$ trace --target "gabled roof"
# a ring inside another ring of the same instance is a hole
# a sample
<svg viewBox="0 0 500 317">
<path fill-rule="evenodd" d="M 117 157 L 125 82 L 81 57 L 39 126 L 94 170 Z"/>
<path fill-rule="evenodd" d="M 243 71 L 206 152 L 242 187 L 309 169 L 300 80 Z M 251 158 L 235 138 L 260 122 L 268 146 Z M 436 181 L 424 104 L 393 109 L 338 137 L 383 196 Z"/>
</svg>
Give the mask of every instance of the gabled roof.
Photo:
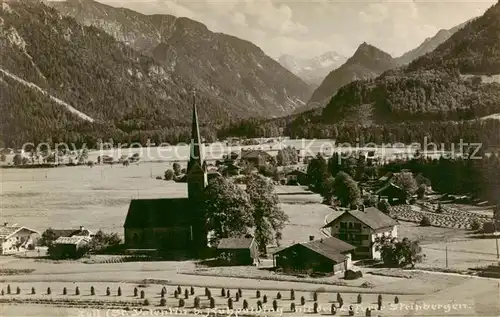
<svg viewBox="0 0 500 317">
<path fill-rule="evenodd" d="M 70 244 L 74 245 L 78 244 L 82 242 L 87 242 L 87 244 L 90 240 L 90 238 L 81 236 L 74 236 L 70 237 L 61 237 L 57 238 L 54 242 L 54 244 Z"/>
<path fill-rule="evenodd" d="M 241 155 L 241 159 L 256 158 L 260 158 L 262 157 L 267 158 L 271 157 L 271 156 L 268 152 L 261 150 L 242 150 Z"/>
<path fill-rule="evenodd" d="M 52 229 L 52 230 L 54 233 L 56 238 L 63 237 L 82 236 L 88 236 L 93 234 L 93 232 L 87 229 L 82 229 L 84 230 L 78 229 Z"/>
<path fill-rule="evenodd" d="M 307 173 L 304 171 L 298 169 L 294 169 L 296 170 L 291 171 L 286 174 L 286 176 L 293 175 L 303 175 L 307 176 Z"/>
<path fill-rule="evenodd" d="M 289 247 L 281 250 L 275 253 L 276 254 L 282 253 L 291 248 L 297 247 L 299 245 L 308 249 L 325 257 L 338 263 L 344 261 L 345 257 L 345 253 L 354 250 L 356 247 L 334 237 L 329 237 L 323 239 L 311 241 L 309 242 L 296 244 Z"/>
<path fill-rule="evenodd" d="M 169 199 L 136 199 L 131 201 L 126 219 L 124 225 L 125 228 L 153 228 L 179 226 L 185 226 L 191 223 L 190 213 L 191 205 L 188 198 L 171 198 Z"/>
<path fill-rule="evenodd" d="M 254 240 L 254 238 L 225 238 L 221 239 L 217 247 L 219 249 L 248 249 L 252 246 L 251 245 Z"/>
<path fill-rule="evenodd" d="M 404 193 L 404 190 L 400 187 L 391 182 L 387 182 L 386 184 L 377 190 L 375 192 L 376 195 L 378 195 L 384 192 L 389 191 L 396 191 Z"/>
<path fill-rule="evenodd" d="M 364 209 L 364 211 L 358 210 L 350 210 L 345 212 L 334 219 L 327 224 L 323 228 L 331 227 L 337 223 L 344 215 L 348 214 L 357 219 L 372 229 L 375 230 L 382 228 L 391 227 L 397 225 L 397 221 L 385 214 L 381 211 L 374 207 L 369 207 Z"/>
<path fill-rule="evenodd" d="M 0 229 L 0 239 L 5 240 L 3 239 L 7 239 L 14 235 L 18 232 L 23 230 L 27 230 L 32 232 L 33 233 L 39 234 L 39 232 L 35 230 L 27 228 L 28 227 L 18 226 L 1 226 Z"/>
</svg>

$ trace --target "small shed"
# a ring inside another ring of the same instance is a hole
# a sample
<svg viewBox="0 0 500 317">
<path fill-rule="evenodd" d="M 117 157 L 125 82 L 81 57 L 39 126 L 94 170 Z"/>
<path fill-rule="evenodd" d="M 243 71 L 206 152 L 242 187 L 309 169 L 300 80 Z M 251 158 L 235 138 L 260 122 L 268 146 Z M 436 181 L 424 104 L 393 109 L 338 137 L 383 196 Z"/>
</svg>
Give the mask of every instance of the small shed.
<svg viewBox="0 0 500 317">
<path fill-rule="evenodd" d="M 217 247 L 219 254 L 219 259 L 224 260 L 227 264 L 236 265 L 250 265 L 258 263 L 258 249 L 256 241 L 253 237 L 241 237 L 237 238 L 225 238 L 221 239 Z"/>
<path fill-rule="evenodd" d="M 73 236 L 69 237 L 60 237 L 56 239 L 53 243 L 51 252 L 51 256 L 58 259 L 69 258 L 78 258 L 86 252 L 86 247 L 90 241 L 90 237 L 80 236 Z"/>
<path fill-rule="evenodd" d="M 317 240 L 313 240 L 306 243 L 298 243 L 274 253 L 275 262 L 275 266 L 289 272 L 309 272 L 336 273 L 344 272 L 346 270 L 350 269 L 352 265 L 350 252 L 352 252 L 356 247 L 334 237 L 330 237 Z"/>
</svg>

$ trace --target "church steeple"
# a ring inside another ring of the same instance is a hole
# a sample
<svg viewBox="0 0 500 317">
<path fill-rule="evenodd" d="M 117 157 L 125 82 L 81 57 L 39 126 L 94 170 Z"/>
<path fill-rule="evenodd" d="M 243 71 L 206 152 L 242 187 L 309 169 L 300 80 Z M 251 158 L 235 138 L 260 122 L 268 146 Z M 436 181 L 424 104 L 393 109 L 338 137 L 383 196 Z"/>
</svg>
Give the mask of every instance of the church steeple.
<svg viewBox="0 0 500 317">
<path fill-rule="evenodd" d="M 204 189 L 207 185 L 207 180 L 206 165 L 203 156 L 203 145 L 200 134 L 197 111 L 195 91 L 193 93 L 192 127 L 191 135 L 190 154 L 187 171 L 188 193 L 188 198 L 194 202 L 201 199 Z"/>
</svg>

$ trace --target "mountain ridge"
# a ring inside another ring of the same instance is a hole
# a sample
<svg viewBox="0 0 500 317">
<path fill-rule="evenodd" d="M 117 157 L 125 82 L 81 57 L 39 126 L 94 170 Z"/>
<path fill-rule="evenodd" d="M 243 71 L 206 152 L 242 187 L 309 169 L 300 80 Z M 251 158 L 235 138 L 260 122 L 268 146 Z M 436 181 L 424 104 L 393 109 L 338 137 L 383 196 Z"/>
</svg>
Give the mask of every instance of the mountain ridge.
<svg viewBox="0 0 500 317">
<path fill-rule="evenodd" d="M 358 47 L 353 55 L 340 67 L 330 72 L 319 87 L 314 92 L 311 98 L 308 102 L 306 108 L 300 110 L 308 110 L 325 106 L 328 102 L 337 92 L 340 88 L 354 81 L 362 79 L 374 78 L 389 69 L 396 67 L 397 65 L 391 55 L 363 41 Z"/>
<path fill-rule="evenodd" d="M 151 56 L 176 75 L 194 83 L 214 99 L 240 106 L 243 117 L 255 116 L 272 117 L 287 115 L 305 103 L 312 93 L 312 88 L 301 79 L 264 53 L 261 48 L 250 42 L 227 34 L 212 32 L 203 24 L 192 19 L 164 14 L 147 15 L 127 9 L 114 7 L 91 0 L 71 0 L 49 4 L 63 14 L 74 18 L 81 23 L 101 28 L 116 39 L 147 55 Z"/>
<path fill-rule="evenodd" d="M 500 112 L 500 85 L 493 81 L 483 82 L 482 75 L 500 74 L 500 42 L 498 36 L 500 32 L 500 2 L 489 8 L 482 16 L 467 23 L 434 50 L 416 59 L 406 66 L 387 71 L 375 79 L 356 81 L 341 88 L 324 109 L 322 115 L 326 122 L 351 121 L 370 123 L 378 123 L 427 120 L 469 120 Z"/>
</svg>

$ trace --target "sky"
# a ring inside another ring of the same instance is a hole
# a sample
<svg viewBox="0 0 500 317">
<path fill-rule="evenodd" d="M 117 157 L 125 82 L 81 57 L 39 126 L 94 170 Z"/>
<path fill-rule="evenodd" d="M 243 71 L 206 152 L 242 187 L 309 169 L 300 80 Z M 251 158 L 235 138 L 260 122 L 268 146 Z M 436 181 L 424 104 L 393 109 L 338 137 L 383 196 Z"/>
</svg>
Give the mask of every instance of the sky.
<svg viewBox="0 0 500 317">
<path fill-rule="evenodd" d="M 428 37 L 435 35 L 441 29 L 448 29 L 484 13 L 487 8 L 497 2 L 496 0 L 415 1 L 409 0 L 314 0 L 304 1 L 282 0 L 97 0 L 100 2 L 119 7 L 124 7 L 147 14 L 162 13 L 186 17 L 202 22 L 212 31 L 226 33 L 252 42 L 260 47 L 265 53 L 274 58 L 287 54 L 301 58 L 311 58 L 329 51 L 335 51 L 347 57 L 351 56 L 358 46 L 365 41 L 397 57 L 416 47 Z"/>
</svg>

